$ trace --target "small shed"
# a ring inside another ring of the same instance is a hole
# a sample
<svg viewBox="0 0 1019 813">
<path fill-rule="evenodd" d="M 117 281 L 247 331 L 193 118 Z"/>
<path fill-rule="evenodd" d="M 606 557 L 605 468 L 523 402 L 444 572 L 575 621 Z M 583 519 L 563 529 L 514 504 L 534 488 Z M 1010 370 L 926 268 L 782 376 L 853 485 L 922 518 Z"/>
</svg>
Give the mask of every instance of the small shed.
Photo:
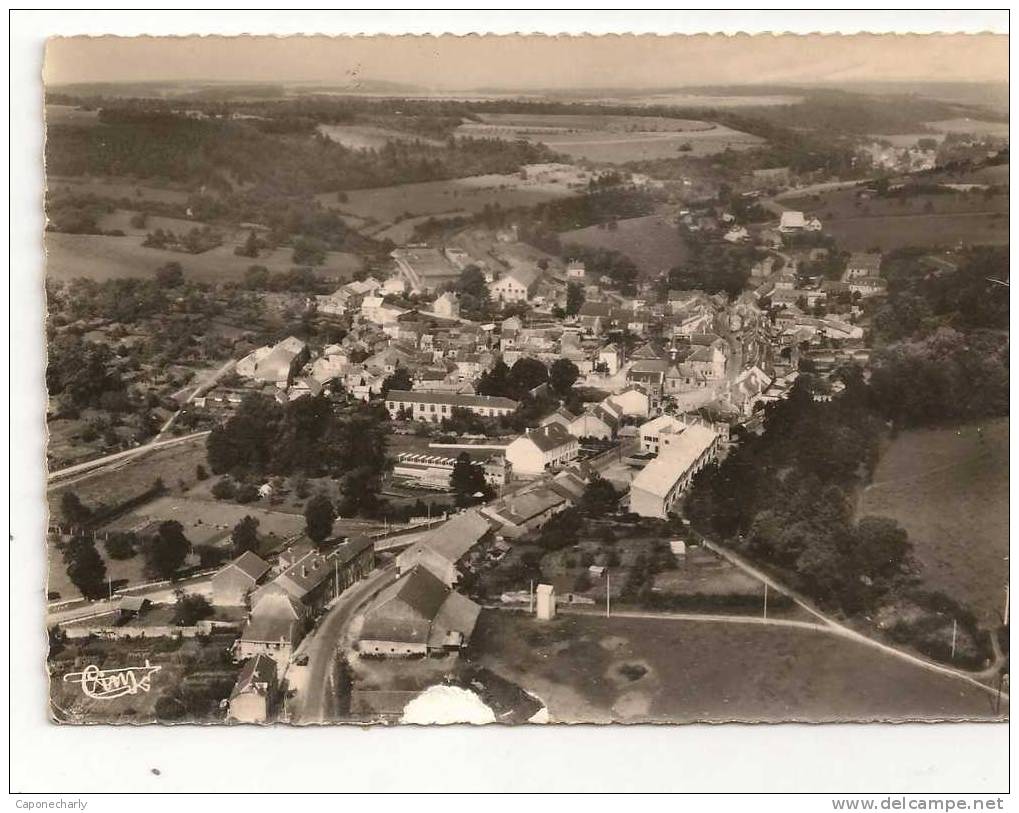
<svg viewBox="0 0 1019 813">
<path fill-rule="evenodd" d="M 119 602 L 118 611 L 121 618 L 137 618 L 147 611 L 151 605 L 150 599 L 140 596 L 122 596 Z"/>
</svg>

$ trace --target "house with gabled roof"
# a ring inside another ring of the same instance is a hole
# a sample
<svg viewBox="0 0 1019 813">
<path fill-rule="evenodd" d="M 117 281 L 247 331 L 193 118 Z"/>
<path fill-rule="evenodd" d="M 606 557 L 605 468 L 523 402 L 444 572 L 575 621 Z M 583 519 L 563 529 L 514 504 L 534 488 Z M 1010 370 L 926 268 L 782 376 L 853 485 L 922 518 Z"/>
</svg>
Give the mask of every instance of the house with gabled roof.
<svg viewBox="0 0 1019 813">
<path fill-rule="evenodd" d="M 261 724 L 270 722 L 275 718 L 280 698 L 280 690 L 277 665 L 275 659 L 263 654 L 258 654 L 246 661 L 242 667 L 228 701 L 227 722 Z"/>
<path fill-rule="evenodd" d="M 482 608 L 469 599 L 453 591 L 425 567 L 419 566 L 401 575 L 396 582 L 381 591 L 365 612 L 357 647 L 363 655 L 382 657 L 422 656 L 432 652 L 458 651 L 468 644 Z"/>
<path fill-rule="evenodd" d="M 271 566 L 252 551 L 246 551 L 225 565 L 211 578 L 213 604 L 225 606 L 244 606 L 247 597 L 259 584 L 269 572 Z"/>
<path fill-rule="evenodd" d="M 461 574 L 457 567 L 458 563 L 474 548 L 490 537 L 492 526 L 477 509 L 467 509 L 427 533 L 419 540 L 408 547 L 396 557 L 398 572 L 403 573 L 419 566 L 424 566 L 450 588 L 459 581 Z"/>
<path fill-rule="evenodd" d="M 525 265 L 520 265 L 508 271 L 488 286 L 493 301 L 508 303 L 526 302 L 531 300 L 534 296 L 543 272 L 537 266 Z"/>
<path fill-rule="evenodd" d="M 579 441 L 557 422 L 534 429 L 530 429 L 507 446 L 505 454 L 506 458 L 512 466 L 514 473 L 522 477 L 536 476 L 548 471 L 566 466 L 578 457 L 579 451 Z"/>
</svg>

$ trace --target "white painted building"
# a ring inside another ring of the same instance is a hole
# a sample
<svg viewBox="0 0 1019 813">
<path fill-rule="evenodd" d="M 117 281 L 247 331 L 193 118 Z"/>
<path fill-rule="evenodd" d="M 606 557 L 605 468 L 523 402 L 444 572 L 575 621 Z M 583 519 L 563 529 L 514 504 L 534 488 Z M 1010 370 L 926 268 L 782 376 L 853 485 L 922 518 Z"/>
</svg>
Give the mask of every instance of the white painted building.
<svg viewBox="0 0 1019 813">
<path fill-rule="evenodd" d="M 556 422 L 536 429 L 530 429 L 522 436 L 513 441 L 506 449 L 506 457 L 512 466 L 514 474 L 521 476 L 537 476 L 547 471 L 565 466 L 577 458 L 579 451 L 579 440 Z"/>
<path fill-rule="evenodd" d="M 667 519 L 676 502 L 689 487 L 692 477 L 704 467 L 716 459 L 721 443 L 720 436 L 705 427 L 695 425 L 688 427 L 676 437 L 674 441 L 635 476 L 631 484 L 630 497 L 630 510 L 642 516 Z"/>
</svg>

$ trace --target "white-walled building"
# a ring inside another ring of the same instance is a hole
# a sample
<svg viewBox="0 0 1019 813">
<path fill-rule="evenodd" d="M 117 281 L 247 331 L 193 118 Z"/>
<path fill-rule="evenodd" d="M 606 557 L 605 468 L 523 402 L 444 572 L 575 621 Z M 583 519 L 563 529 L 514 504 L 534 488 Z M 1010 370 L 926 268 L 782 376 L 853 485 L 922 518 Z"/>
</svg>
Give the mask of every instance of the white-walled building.
<svg viewBox="0 0 1019 813">
<path fill-rule="evenodd" d="M 555 618 L 556 612 L 556 598 L 554 586 L 550 584 L 538 584 L 536 591 L 536 616 L 538 620 L 551 620 Z"/>
<path fill-rule="evenodd" d="M 633 478 L 630 493 L 630 510 L 642 516 L 666 519 L 679 498 L 687 489 L 694 475 L 717 458 L 721 442 L 720 436 L 705 427 L 695 425 L 687 427 L 672 439 L 668 446 L 664 449 Z"/>
<path fill-rule="evenodd" d="M 514 474 L 521 476 L 536 476 L 552 469 L 563 467 L 577 458 L 579 451 L 579 444 L 577 439 L 558 423 L 553 423 L 536 429 L 530 429 L 522 436 L 514 440 L 506 449 L 506 457 L 512 466 Z"/>
<path fill-rule="evenodd" d="M 386 396 L 386 407 L 392 419 L 398 418 L 402 410 L 408 419 L 432 422 L 439 422 L 444 418 L 451 417 L 453 408 L 465 409 L 482 417 L 499 417 L 512 414 L 517 408 L 518 402 L 503 397 L 472 395 L 444 392 L 409 391 L 391 390 Z"/>
<path fill-rule="evenodd" d="M 494 301 L 511 303 L 520 302 L 526 302 L 533 298 L 535 292 L 542 273 L 536 266 L 521 266 L 508 271 L 498 279 L 489 285 L 490 296 Z"/>
</svg>

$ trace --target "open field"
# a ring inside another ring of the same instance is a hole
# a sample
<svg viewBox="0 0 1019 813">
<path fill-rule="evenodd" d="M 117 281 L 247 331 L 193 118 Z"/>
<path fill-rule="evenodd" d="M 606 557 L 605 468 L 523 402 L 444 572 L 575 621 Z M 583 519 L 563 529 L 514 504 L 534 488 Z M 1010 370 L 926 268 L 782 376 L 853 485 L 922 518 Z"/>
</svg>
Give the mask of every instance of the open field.
<svg viewBox="0 0 1019 813">
<path fill-rule="evenodd" d="M 896 519 L 909 533 L 925 585 L 943 591 L 974 610 L 987 625 L 1000 623 L 1008 574 L 1009 532 L 1009 433 L 1008 418 L 950 428 L 913 430 L 901 433 L 884 453 L 869 487 L 864 492 L 858 513 L 886 516 Z"/>
<path fill-rule="evenodd" d="M 552 721 L 589 722 L 858 721 L 903 719 L 992 718 L 993 696 L 954 678 L 932 673 L 862 645 L 808 629 L 713 622 L 565 615 L 547 623 L 522 614 L 486 609 L 482 614 L 472 640 L 471 659 L 523 687 L 547 704 Z"/>
<path fill-rule="evenodd" d="M 196 483 L 196 467 L 200 464 L 207 466 L 204 436 L 193 441 L 148 452 L 112 466 L 58 483 L 48 491 L 48 497 L 51 520 L 55 522 L 62 519 L 59 507 L 61 494 L 66 490 L 73 490 L 85 504 L 93 508 L 99 505 L 117 505 L 136 496 L 150 487 L 157 478 L 161 478 L 168 487 L 177 487 L 181 480 L 190 487 Z"/>
<path fill-rule="evenodd" d="M 1009 241 L 1008 215 L 1000 213 L 967 214 L 915 215 L 835 220 L 825 223 L 825 230 L 833 235 L 842 249 L 853 251 L 878 250 L 884 252 L 907 246 L 948 247 L 961 243 L 975 245 L 1006 245 Z"/>
<path fill-rule="evenodd" d="M 353 190 L 346 193 L 347 201 L 340 204 L 334 192 L 316 196 L 322 205 L 352 216 L 362 222 L 361 228 L 365 233 L 378 234 L 390 226 L 412 218 L 425 219 L 429 216 L 444 215 L 448 216 L 480 213 L 486 206 L 498 205 L 503 208 L 526 207 L 577 194 L 581 191 L 568 185 L 522 178 L 517 175 L 490 174 L 451 180 L 416 183 L 370 189 Z"/>
<path fill-rule="evenodd" d="M 230 501 L 207 500 L 184 495 L 168 495 L 153 500 L 116 519 L 104 529 L 114 531 L 141 531 L 164 521 L 174 520 L 180 522 L 189 541 L 196 545 L 214 545 L 225 542 L 236 524 L 247 515 L 259 520 L 259 537 L 266 537 L 278 547 L 287 539 L 302 533 L 305 525 L 304 516 L 268 510 L 255 503 L 241 505 Z"/>
<path fill-rule="evenodd" d="M 99 113 L 98 109 L 86 110 L 70 105 L 47 104 L 45 108 L 45 121 L 47 125 L 53 125 L 70 124 L 80 126 L 91 126 L 100 124 L 98 118 Z"/>
<path fill-rule="evenodd" d="M 886 251 L 905 246 L 949 246 L 959 242 L 974 244 L 1003 244 L 1008 242 L 1008 218 L 1009 196 L 1002 194 L 986 195 L 979 190 L 938 194 L 920 194 L 907 197 L 857 199 L 855 188 L 830 190 L 812 195 L 783 198 L 782 205 L 791 209 L 800 209 L 821 219 L 825 231 L 835 237 L 840 248 L 851 251 L 865 251 L 874 248 Z"/>
<path fill-rule="evenodd" d="M 876 141 L 886 142 L 897 148 L 908 148 L 916 146 L 918 141 L 922 139 L 933 139 L 939 142 L 944 139 L 944 133 L 908 133 L 904 134 L 876 134 L 869 136 Z"/>
<path fill-rule="evenodd" d="M 942 133 L 960 133 L 980 135 L 988 135 L 1009 138 L 1009 125 L 1005 122 L 993 122 L 967 118 L 958 118 L 926 123 L 930 128 Z"/>
<path fill-rule="evenodd" d="M 270 252 L 263 252 L 257 259 L 235 256 L 233 244 L 227 243 L 200 254 L 173 252 L 143 246 L 141 236 L 116 237 L 101 235 L 83 235 L 46 232 L 45 247 L 47 255 L 47 275 L 52 278 L 66 280 L 85 276 L 99 281 L 114 278 L 151 276 L 157 268 L 171 261 L 180 262 L 186 276 L 205 282 L 241 281 L 247 268 L 253 264 L 263 265 L 273 272 L 290 270 L 293 266 L 291 249 L 282 247 Z M 357 255 L 339 252 L 329 252 L 323 265 L 315 268 L 319 276 L 339 280 L 346 279 L 362 265 Z"/>
<path fill-rule="evenodd" d="M 129 179 L 100 177 L 96 178 L 55 176 L 47 178 L 47 190 L 52 191 L 68 191 L 78 194 L 89 194 L 116 199 L 127 198 L 140 201 L 150 201 L 162 203 L 183 204 L 187 202 L 189 195 L 186 189 L 149 186 L 142 182 L 134 182 Z"/>
<path fill-rule="evenodd" d="M 762 143 L 761 138 L 706 121 L 633 116 L 502 114 L 483 114 L 480 122 L 468 122 L 458 128 L 457 133 L 466 136 L 494 137 L 514 140 L 521 138 L 546 144 L 551 149 L 575 159 L 609 164 L 674 157 L 679 155 L 696 156 L 711 155 L 729 149 L 746 149 Z"/>
<path fill-rule="evenodd" d="M 391 141 L 402 142 L 412 142 L 417 141 L 434 146 L 443 146 L 440 141 L 411 133 L 366 125 L 330 125 L 322 124 L 317 127 L 318 132 L 335 142 L 352 149 L 378 149 Z"/>
<path fill-rule="evenodd" d="M 137 236 L 144 237 L 149 233 L 159 229 L 172 231 L 177 234 L 187 233 L 193 228 L 204 225 L 186 219 L 152 215 L 147 216 L 145 226 L 139 227 L 132 225 L 131 220 L 137 211 L 122 209 L 117 209 L 113 212 L 103 215 L 97 222 L 98 227 L 104 231 L 120 230 L 129 236 Z M 226 242 L 232 242 L 235 235 L 227 234 L 225 230 L 217 227 L 217 231 L 224 235 Z"/>
<path fill-rule="evenodd" d="M 620 103 L 630 105 L 645 105 L 649 106 L 666 105 L 681 107 L 726 108 L 786 106 L 798 104 L 804 100 L 802 96 L 783 94 L 760 94 L 732 95 L 701 93 L 673 92 L 662 92 L 643 95 L 606 96 L 593 100 L 608 103 Z"/>
<path fill-rule="evenodd" d="M 940 170 L 932 175 L 926 176 L 923 180 L 942 183 L 969 184 L 1005 185 L 1010 183 L 1009 174 L 1010 167 L 1008 163 L 983 166 L 973 169 L 951 171 L 947 170 Z"/>
<path fill-rule="evenodd" d="M 852 251 L 878 250 L 885 252 L 906 246 L 947 247 L 960 243 L 978 245 L 1006 245 L 1009 241 L 1009 226 L 1007 213 L 958 213 L 956 214 L 908 215 L 858 218 L 825 222 L 824 229 L 834 237 L 841 249 Z"/>
<path fill-rule="evenodd" d="M 631 259 L 646 278 L 669 270 L 684 261 L 688 254 L 688 248 L 676 225 L 663 215 L 647 216 L 616 221 L 616 227 L 596 226 L 560 233 L 562 244 L 576 243 L 586 247 L 606 249 L 618 251 Z"/>
</svg>

